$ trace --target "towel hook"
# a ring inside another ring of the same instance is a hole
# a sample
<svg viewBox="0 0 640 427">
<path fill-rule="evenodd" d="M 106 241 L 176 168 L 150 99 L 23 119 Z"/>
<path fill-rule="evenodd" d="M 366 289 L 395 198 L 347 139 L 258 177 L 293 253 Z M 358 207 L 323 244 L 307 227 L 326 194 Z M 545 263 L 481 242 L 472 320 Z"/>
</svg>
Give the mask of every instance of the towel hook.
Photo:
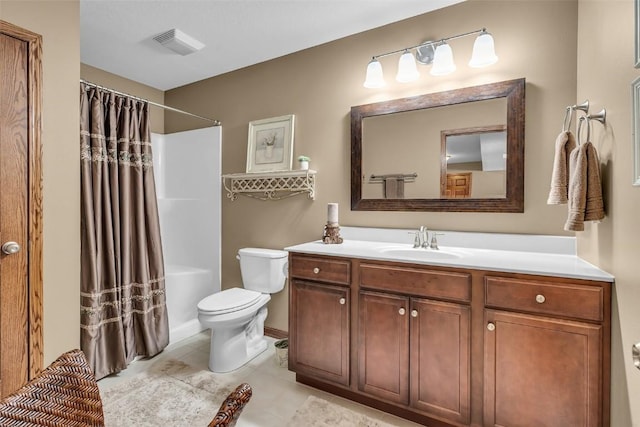
<svg viewBox="0 0 640 427">
<path fill-rule="evenodd" d="M 603 108 L 599 113 L 595 114 L 588 115 L 586 116 L 588 120 L 596 120 L 600 122 L 601 124 L 605 125 L 606 123 L 606 109 Z"/>
<path fill-rule="evenodd" d="M 606 109 L 602 109 L 599 113 L 593 114 L 588 114 L 582 117 L 580 117 L 579 122 L 577 134 L 577 141 L 579 145 L 581 142 L 580 133 L 581 135 L 582 122 L 586 123 L 587 127 L 587 136 L 586 141 L 590 141 L 590 128 L 591 128 L 590 124 L 591 120 L 595 120 L 599 122 L 604 125 L 606 124 Z"/>
<path fill-rule="evenodd" d="M 586 99 L 583 103 L 570 106 L 566 106 L 565 115 L 563 122 L 563 126 L 562 131 L 566 133 L 569 129 L 570 131 L 573 114 L 574 110 L 579 110 L 587 114 L 589 107 L 589 101 Z M 567 122 L 568 119 L 568 124 Z"/>
</svg>

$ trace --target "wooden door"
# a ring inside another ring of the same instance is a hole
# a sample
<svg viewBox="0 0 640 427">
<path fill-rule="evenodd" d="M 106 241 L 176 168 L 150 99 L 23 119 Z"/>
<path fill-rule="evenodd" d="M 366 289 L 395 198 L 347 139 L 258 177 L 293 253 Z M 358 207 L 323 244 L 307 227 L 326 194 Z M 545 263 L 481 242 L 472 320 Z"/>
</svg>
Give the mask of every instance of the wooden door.
<svg viewBox="0 0 640 427">
<path fill-rule="evenodd" d="M 5 396 L 21 386 L 42 368 L 41 295 L 41 190 L 39 138 L 39 80 L 40 37 L 0 20 L 0 245 L 2 249 L 0 253 L 0 395 Z"/>
<path fill-rule="evenodd" d="M 485 310 L 485 323 L 488 327 L 485 332 L 484 385 L 484 426 L 527 427 L 557 427 L 561 426 L 596 427 L 602 425 L 602 401 L 601 382 L 603 377 L 601 348 L 602 336 L 602 326 L 501 311 Z"/>
<path fill-rule="evenodd" d="M 470 173 L 448 174 L 446 176 L 446 187 L 444 197 L 451 198 L 468 198 L 471 196 L 472 174 Z"/>
<path fill-rule="evenodd" d="M 410 397 L 411 406 L 441 418 L 464 424 L 469 424 L 470 409 L 470 308 L 465 305 L 411 298 L 411 333 L 410 346 L 411 350 L 410 371 L 411 392 Z"/>
<path fill-rule="evenodd" d="M 365 291 L 361 291 L 359 298 L 358 349 L 358 387 L 360 391 L 392 401 L 404 404 L 409 404 L 409 299 L 404 297 Z"/>
<path fill-rule="evenodd" d="M 349 355 L 350 319 L 349 288 L 308 282 L 295 279 L 291 283 L 289 357 L 289 368 L 300 374 L 312 376 L 345 385 L 349 385 Z"/>
</svg>

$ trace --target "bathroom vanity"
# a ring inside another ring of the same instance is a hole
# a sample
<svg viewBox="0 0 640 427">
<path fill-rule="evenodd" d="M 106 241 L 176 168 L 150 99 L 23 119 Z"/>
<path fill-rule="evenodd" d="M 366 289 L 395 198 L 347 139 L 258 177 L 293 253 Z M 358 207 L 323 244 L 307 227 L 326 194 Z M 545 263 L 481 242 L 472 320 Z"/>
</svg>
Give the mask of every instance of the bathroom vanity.
<svg viewBox="0 0 640 427">
<path fill-rule="evenodd" d="M 314 242 L 289 247 L 289 369 L 295 372 L 298 381 L 429 426 L 535 426 L 609 426 L 611 276 L 572 254 L 572 238 L 513 236 L 512 242 L 491 242 L 487 236 L 474 233 L 445 233 L 440 250 L 413 248 L 404 230 L 378 241 L 348 239 L 338 246 Z M 354 233 L 362 239 L 361 230 Z"/>
</svg>

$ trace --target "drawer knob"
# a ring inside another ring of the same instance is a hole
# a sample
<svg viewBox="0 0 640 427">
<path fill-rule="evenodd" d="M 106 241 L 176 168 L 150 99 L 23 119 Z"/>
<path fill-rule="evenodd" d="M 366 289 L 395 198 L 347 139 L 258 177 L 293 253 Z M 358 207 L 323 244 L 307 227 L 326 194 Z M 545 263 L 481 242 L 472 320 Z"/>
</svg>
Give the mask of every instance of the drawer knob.
<svg viewBox="0 0 640 427">
<path fill-rule="evenodd" d="M 405 315 L 406 311 L 405 308 L 400 308 L 398 312 L 399 312 L 400 315 Z"/>
<path fill-rule="evenodd" d="M 318 274 L 320 271 L 321 270 L 317 267 L 316 266 L 313 270 L 314 275 L 315 274 Z"/>
<path fill-rule="evenodd" d="M 341 305 L 345 305 L 346 303 L 346 299 L 343 297 L 339 299 L 340 306 Z"/>
<path fill-rule="evenodd" d="M 418 316 L 418 311 L 414 309 L 414 310 L 411 311 L 411 316 L 415 318 Z"/>
<path fill-rule="evenodd" d="M 541 294 L 537 294 L 535 300 L 536 298 L 536 302 L 541 304 L 545 302 L 546 300 L 546 298 Z"/>
<path fill-rule="evenodd" d="M 490 331 L 494 331 L 496 327 L 494 323 L 488 323 L 487 325 L 487 329 Z"/>
</svg>

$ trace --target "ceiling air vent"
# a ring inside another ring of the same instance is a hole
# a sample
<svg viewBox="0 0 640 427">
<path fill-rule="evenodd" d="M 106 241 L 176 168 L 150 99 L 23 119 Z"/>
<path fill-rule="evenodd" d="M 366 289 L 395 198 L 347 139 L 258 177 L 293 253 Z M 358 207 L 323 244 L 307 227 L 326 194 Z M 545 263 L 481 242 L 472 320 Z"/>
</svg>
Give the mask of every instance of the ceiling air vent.
<svg viewBox="0 0 640 427">
<path fill-rule="evenodd" d="M 202 49 L 206 45 L 177 29 L 171 29 L 154 37 L 153 39 L 167 48 L 183 56 L 193 53 Z"/>
</svg>

